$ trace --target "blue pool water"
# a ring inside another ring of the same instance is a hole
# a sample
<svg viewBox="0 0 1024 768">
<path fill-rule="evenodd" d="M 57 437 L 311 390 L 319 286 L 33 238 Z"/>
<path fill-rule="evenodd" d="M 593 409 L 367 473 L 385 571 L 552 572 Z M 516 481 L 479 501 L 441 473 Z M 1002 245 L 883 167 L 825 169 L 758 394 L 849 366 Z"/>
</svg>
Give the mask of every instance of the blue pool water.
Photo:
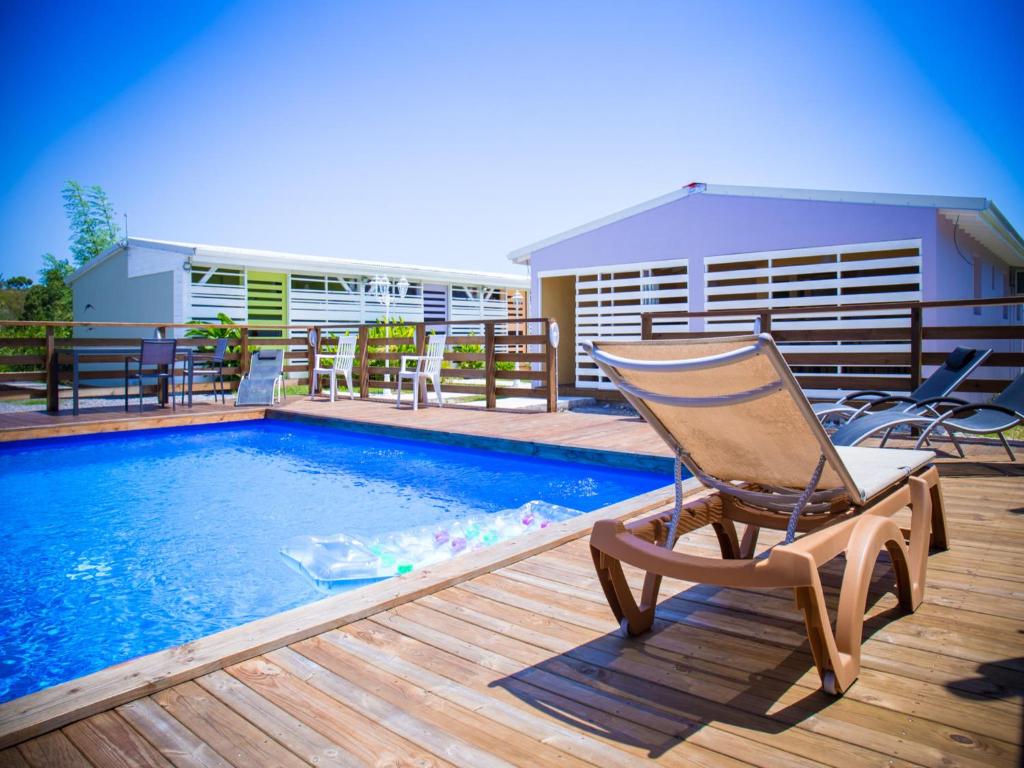
<svg viewBox="0 0 1024 768">
<path fill-rule="evenodd" d="M 296 535 L 346 532 L 359 538 L 514 507 L 536 498 L 587 512 L 670 483 L 670 475 L 530 457 L 365 434 L 335 428 L 261 420 L 242 424 L 179 428 L 0 445 L 0 584 L 0 702 L 142 655 L 322 598 L 308 580 L 289 568 L 279 554 L 281 543 Z"/>
</svg>

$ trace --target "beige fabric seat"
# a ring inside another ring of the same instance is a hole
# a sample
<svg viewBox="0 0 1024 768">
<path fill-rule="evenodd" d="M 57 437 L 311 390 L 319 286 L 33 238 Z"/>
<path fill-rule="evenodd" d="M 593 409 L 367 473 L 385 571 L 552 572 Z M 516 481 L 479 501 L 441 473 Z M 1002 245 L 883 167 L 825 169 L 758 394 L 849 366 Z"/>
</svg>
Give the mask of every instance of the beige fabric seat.
<svg viewBox="0 0 1024 768">
<path fill-rule="evenodd" d="M 946 547 L 945 523 L 939 479 L 931 451 L 834 446 L 769 335 L 644 342 L 591 342 L 582 344 L 604 373 L 676 453 L 676 509 L 626 524 L 611 520 L 595 523 L 590 544 L 597 573 L 610 605 L 624 632 L 636 636 L 650 629 L 663 576 L 727 587 L 791 587 L 804 614 L 811 649 L 825 690 L 839 695 L 857 679 L 865 601 L 876 558 L 884 547 L 892 559 L 901 607 L 912 612 L 922 601 L 929 546 Z M 844 552 L 847 556 L 835 630 L 831 623 L 817 569 Z M 708 525 L 715 529 L 724 559 L 700 557 L 672 551 L 681 535 Z M 686 502 L 682 497 L 681 466 L 712 491 Z M 647 571 L 639 603 L 622 573 L 623 561 Z M 761 528 L 785 530 L 784 542 L 758 554 L 756 550 Z M 893 517 L 910 507 L 911 527 L 903 531 Z M 741 541 L 735 525 L 745 525 Z"/>
<path fill-rule="evenodd" d="M 916 450 L 837 446 L 837 452 L 849 471 L 854 484 L 861 490 L 862 497 L 870 499 L 892 486 L 905 481 L 910 476 L 928 466 L 936 456 L 932 451 Z"/>
</svg>

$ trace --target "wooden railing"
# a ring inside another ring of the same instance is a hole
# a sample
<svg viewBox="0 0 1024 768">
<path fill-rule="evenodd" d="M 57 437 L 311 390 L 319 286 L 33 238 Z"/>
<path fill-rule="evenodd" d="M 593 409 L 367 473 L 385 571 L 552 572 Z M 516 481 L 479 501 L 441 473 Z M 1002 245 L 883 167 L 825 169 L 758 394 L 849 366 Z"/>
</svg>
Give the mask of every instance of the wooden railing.
<svg viewBox="0 0 1024 768">
<path fill-rule="evenodd" d="M 232 377 L 227 386 L 237 388 L 237 376 L 245 373 L 251 353 L 258 348 L 285 347 L 285 372 L 288 383 L 309 386 L 314 357 L 309 341 L 313 330 L 320 346 L 329 346 L 331 336 L 353 333 L 358 337 L 355 368 L 361 398 L 395 389 L 399 360 L 402 354 L 422 354 L 428 331 L 442 331 L 451 326 L 480 326 L 482 334 L 449 336 L 442 376 L 444 393 L 480 395 L 488 408 L 496 408 L 498 396 L 542 397 L 549 412 L 557 409 L 557 381 L 555 349 L 549 342 L 550 319 L 525 318 L 358 325 L 210 325 L 145 323 L 0 321 L 0 392 L 30 397 L 36 390 L 16 386 L 20 383 L 45 385 L 48 411 L 60 410 L 60 383 L 69 379 L 70 349 L 133 346 L 142 338 L 177 336 L 179 346 L 211 348 L 214 339 L 183 336 L 187 330 L 237 331 L 238 338 L 232 338 L 226 360 L 225 374 Z M 81 362 L 88 365 L 79 373 L 81 397 L 119 397 L 123 392 L 122 373 L 114 366 L 124 359 L 98 353 L 81 356 Z M 214 386 L 207 380 L 195 382 L 195 392 L 210 391 Z M 96 329 L 118 335 L 98 336 L 93 333 Z"/>
<path fill-rule="evenodd" d="M 641 314 L 642 339 L 702 338 L 749 332 L 756 321 L 761 331 L 771 333 L 804 390 L 842 390 L 877 389 L 889 391 L 911 391 L 920 383 L 927 367 L 940 365 L 954 345 L 993 348 L 982 369 L 962 385 L 959 391 L 992 393 L 1002 390 L 1014 374 L 1024 367 L 1024 325 L 1020 317 L 1024 296 L 989 299 L 809 306 L 751 310 L 666 311 Z M 978 324 L 942 325 L 942 311 L 981 308 L 1009 308 L 995 325 L 990 318 L 980 317 Z M 657 332 L 656 321 L 670 318 L 720 323 L 717 328 L 686 332 Z M 874 327 L 853 327 L 858 316 L 886 317 Z M 837 373 L 815 373 L 815 369 L 836 369 Z M 871 347 L 870 351 L 858 351 L 858 347 Z M 993 375 L 993 369 L 1003 369 L 1003 373 Z M 823 323 L 822 318 L 839 318 Z M 795 315 L 802 319 L 799 323 L 793 321 Z"/>
</svg>

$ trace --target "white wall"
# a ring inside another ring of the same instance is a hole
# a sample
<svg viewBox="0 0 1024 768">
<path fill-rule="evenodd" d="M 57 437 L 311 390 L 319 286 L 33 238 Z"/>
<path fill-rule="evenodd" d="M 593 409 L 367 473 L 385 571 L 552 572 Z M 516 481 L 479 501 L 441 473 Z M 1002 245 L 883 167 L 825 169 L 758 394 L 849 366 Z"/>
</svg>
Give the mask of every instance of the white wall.
<svg viewBox="0 0 1024 768">
<path fill-rule="evenodd" d="M 171 323 L 182 322 L 182 292 L 183 288 L 181 264 L 184 260 L 180 255 L 133 246 L 112 255 L 83 274 L 73 284 L 73 320 L 87 322 L 154 322 Z M 119 337 L 148 337 L 153 335 L 151 331 L 141 329 L 93 328 L 77 328 L 75 336 L 104 338 Z"/>
</svg>

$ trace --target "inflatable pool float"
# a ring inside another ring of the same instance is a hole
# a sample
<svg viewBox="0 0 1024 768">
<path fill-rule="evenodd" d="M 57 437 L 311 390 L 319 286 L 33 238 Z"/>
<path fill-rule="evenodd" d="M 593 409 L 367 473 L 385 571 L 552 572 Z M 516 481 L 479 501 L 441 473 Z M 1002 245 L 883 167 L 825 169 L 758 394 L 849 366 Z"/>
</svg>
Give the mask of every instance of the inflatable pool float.
<svg viewBox="0 0 1024 768">
<path fill-rule="evenodd" d="M 368 583 L 446 561 L 465 552 L 479 549 L 581 514 L 578 510 L 535 500 L 513 509 L 463 518 L 433 527 L 422 527 L 369 539 L 360 539 L 345 534 L 296 536 L 281 547 L 281 554 L 290 565 L 313 581 L 320 590 L 328 591 L 339 586 L 352 586 L 360 582 Z"/>
</svg>

